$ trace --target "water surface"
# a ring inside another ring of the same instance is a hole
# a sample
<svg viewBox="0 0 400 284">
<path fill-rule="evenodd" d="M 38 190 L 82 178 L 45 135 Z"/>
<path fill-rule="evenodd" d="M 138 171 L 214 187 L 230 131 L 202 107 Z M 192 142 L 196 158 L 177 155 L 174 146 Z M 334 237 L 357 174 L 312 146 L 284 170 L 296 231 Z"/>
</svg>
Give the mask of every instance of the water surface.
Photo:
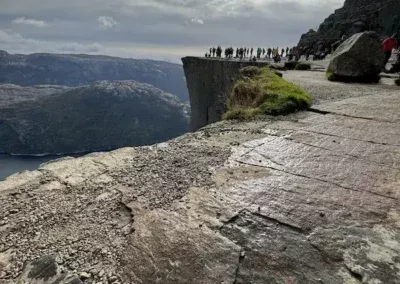
<svg viewBox="0 0 400 284">
<path fill-rule="evenodd" d="M 26 170 L 34 170 L 38 168 L 40 164 L 56 159 L 63 157 L 61 156 L 45 156 L 41 157 L 29 156 L 15 156 L 0 154 L 0 181 L 3 181 L 7 177 L 15 173 L 20 172 Z"/>
</svg>

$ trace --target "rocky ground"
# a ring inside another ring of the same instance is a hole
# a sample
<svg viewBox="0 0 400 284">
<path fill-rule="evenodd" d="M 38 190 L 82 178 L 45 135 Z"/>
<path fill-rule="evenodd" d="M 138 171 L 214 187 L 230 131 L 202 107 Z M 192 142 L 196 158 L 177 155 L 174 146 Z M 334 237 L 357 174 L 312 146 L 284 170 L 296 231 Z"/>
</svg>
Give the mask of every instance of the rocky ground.
<svg viewBox="0 0 400 284">
<path fill-rule="evenodd" d="M 399 89 L 389 85 L 355 85 L 327 82 L 320 72 L 293 72 L 285 72 L 284 77 L 301 85 L 320 101 L 309 111 L 289 116 L 243 123 L 221 122 L 171 141 L 149 147 L 126 148 L 111 152 L 60 160 L 42 166 L 39 170 L 15 175 L 0 184 L 0 283 L 102 283 L 305 283 L 346 283 L 351 284 L 400 283 L 400 208 L 399 204 L 400 166 Z"/>
</svg>

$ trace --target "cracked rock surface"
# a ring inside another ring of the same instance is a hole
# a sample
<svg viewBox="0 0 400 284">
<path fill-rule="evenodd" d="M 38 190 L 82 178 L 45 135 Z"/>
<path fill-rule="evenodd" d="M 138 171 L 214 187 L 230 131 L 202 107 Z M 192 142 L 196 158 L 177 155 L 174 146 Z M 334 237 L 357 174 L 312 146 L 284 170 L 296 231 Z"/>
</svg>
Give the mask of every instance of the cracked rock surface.
<svg viewBox="0 0 400 284">
<path fill-rule="evenodd" d="M 120 149 L 109 153 L 92 154 L 81 158 L 68 158 L 46 164 L 36 171 L 17 174 L 0 183 L 0 283 L 46 283 L 97 283 L 166 283 L 243 284 L 248 283 L 353 284 L 400 283 L 400 165 L 399 118 L 400 96 L 393 93 L 395 89 L 385 87 L 377 94 L 377 86 L 363 86 L 363 95 L 342 99 L 341 92 L 352 92 L 354 85 L 344 84 L 338 89 L 340 99 L 315 105 L 312 110 L 280 119 L 268 119 L 246 123 L 220 122 L 168 142 L 148 147 Z"/>
</svg>

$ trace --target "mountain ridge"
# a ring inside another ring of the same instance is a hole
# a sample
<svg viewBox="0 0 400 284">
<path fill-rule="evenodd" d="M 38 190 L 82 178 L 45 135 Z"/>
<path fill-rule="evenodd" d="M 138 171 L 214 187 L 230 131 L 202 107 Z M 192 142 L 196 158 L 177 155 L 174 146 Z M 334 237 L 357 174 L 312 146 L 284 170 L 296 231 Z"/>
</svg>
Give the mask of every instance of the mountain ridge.
<svg viewBox="0 0 400 284">
<path fill-rule="evenodd" d="M 22 101 L 0 109 L 0 152 L 7 153 L 32 155 L 86 152 L 115 149 L 127 146 L 138 146 L 152 144 L 173 138 L 186 132 L 188 127 L 188 118 L 189 108 L 177 97 L 151 85 L 138 82 L 131 80 L 123 81 L 98 81 L 90 85 L 66 89 L 65 92 L 41 96 L 35 99 Z"/>
<path fill-rule="evenodd" d="M 188 94 L 184 77 L 183 67 L 178 64 L 148 59 L 140 59 L 124 58 L 101 55 L 36 53 L 26 55 L 24 54 L 11 54 L 6 51 L 0 51 L 0 83 L 16 84 L 22 86 L 45 85 L 60 85 L 73 87 L 77 86 L 88 85 L 100 80 L 133 80 L 142 83 L 150 84 L 167 92 L 176 95 L 183 101 L 188 101 Z"/>
</svg>

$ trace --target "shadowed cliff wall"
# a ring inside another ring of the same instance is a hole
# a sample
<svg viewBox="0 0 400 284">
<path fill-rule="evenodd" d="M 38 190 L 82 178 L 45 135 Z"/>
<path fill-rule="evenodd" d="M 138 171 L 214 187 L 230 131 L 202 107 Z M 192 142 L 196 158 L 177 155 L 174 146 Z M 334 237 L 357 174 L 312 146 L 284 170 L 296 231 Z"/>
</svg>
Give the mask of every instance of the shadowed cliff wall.
<svg viewBox="0 0 400 284">
<path fill-rule="evenodd" d="M 189 92 L 191 107 L 191 112 L 190 129 L 194 131 L 209 124 L 219 121 L 226 110 L 226 98 L 238 77 L 240 69 L 249 66 L 267 66 L 268 62 L 257 62 L 228 60 L 211 58 L 189 57 L 182 58 L 187 85 Z"/>
</svg>

